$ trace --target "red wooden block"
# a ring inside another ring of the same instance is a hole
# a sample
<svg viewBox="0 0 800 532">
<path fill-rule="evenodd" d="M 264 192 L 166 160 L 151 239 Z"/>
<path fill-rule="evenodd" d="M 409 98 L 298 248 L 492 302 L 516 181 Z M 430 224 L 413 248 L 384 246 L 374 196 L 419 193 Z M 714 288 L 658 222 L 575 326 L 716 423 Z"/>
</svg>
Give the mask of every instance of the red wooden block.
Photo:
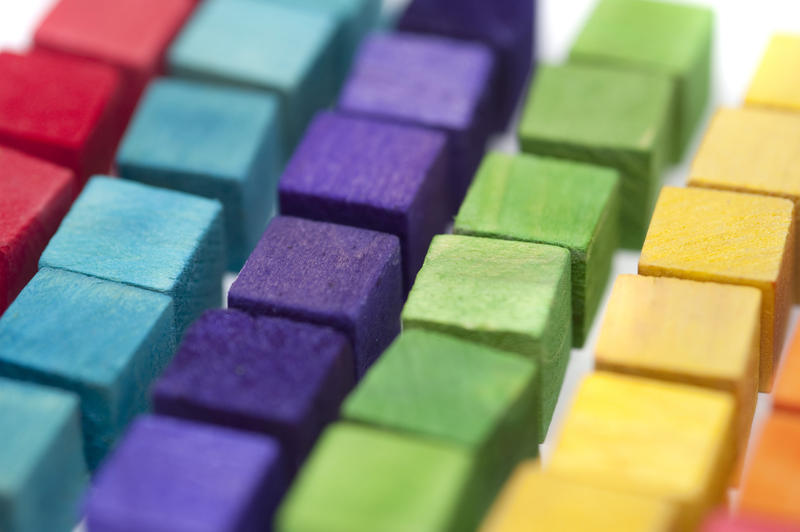
<svg viewBox="0 0 800 532">
<path fill-rule="evenodd" d="M 760 516 L 750 515 L 732 515 L 724 509 L 720 509 L 709 515 L 702 527 L 702 532 L 800 532 L 800 528 L 793 525 Z"/>
<path fill-rule="evenodd" d="M 0 147 L 0 315 L 4 311 L 35 273 L 39 257 L 67 211 L 77 192 L 77 183 L 72 171 L 7 148 Z"/>
<path fill-rule="evenodd" d="M 107 173 L 111 165 L 116 141 L 113 137 L 115 114 L 117 110 L 119 79 L 115 70 L 109 67 L 53 54 L 35 53 L 26 55 L 4 52 L 0 54 L 0 143 L 73 170 L 81 187 L 91 173 Z"/>
</svg>

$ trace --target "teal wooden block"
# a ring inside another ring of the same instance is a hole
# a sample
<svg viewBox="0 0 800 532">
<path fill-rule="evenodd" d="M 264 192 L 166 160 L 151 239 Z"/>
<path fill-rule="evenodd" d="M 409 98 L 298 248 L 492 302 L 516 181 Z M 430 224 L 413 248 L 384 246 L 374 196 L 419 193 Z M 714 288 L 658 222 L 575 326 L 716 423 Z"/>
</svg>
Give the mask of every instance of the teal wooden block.
<svg viewBox="0 0 800 532">
<path fill-rule="evenodd" d="M 95 468 L 134 415 L 147 409 L 149 386 L 165 367 L 176 348 L 172 332 L 173 306 L 168 296 L 122 284 L 61 270 L 45 268 L 39 271 L 0 319 L 0 375 L 44 384 L 76 392 L 80 396 L 85 455 L 89 468 Z"/>
<path fill-rule="evenodd" d="M 41 386 L 0 378 L 0 461 L 0 529 L 4 532 L 34 532 L 71 530 L 79 520 L 79 504 L 88 479 L 82 452 L 77 398 L 72 394 Z"/>
<path fill-rule="evenodd" d="M 280 129 L 277 97 L 263 92 L 215 86 L 173 79 L 162 79 L 150 85 L 128 129 L 116 159 L 118 170 L 122 177 L 148 184 L 218 199 L 223 203 L 229 271 L 238 271 L 260 238 L 275 207 L 276 184 L 281 171 Z"/>
<path fill-rule="evenodd" d="M 39 266 L 63 269 L 144 288 L 168 295 L 173 299 L 175 309 L 174 330 L 176 340 L 180 338 L 185 328 L 205 310 L 221 306 L 222 292 L 221 284 L 226 262 L 221 204 L 217 201 L 119 179 L 97 176 L 91 179 L 41 256 Z"/>
<path fill-rule="evenodd" d="M 570 255 L 566 249 L 548 245 L 456 235 L 440 235 L 435 237 L 401 315 L 405 330 L 420 328 L 437 331 L 524 356 L 536 361 L 539 367 L 538 395 L 540 439 L 545 437 L 560 390 L 569 356 L 571 341 Z"/>
<path fill-rule="evenodd" d="M 572 269 L 573 346 L 582 346 L 590 329 L 609 277 L 614 252 L 619 244 L 619 174 L 611 169 L 568 161 L 525 155 L 513 156 L 494 151 L 485 157 L 455 220 L 454 233 L 559 245 L 570 250 Z"/>
</svg>

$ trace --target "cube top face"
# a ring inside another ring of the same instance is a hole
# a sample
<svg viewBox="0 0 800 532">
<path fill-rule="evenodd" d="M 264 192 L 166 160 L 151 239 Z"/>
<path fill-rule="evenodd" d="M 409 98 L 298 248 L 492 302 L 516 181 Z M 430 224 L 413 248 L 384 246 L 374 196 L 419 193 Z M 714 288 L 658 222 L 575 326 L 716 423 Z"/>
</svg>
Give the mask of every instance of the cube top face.
<svg viewBox="0 0 800 532">
<path fill-rule="evenodd" d="M 535 386 L 536 366 L 530 361 L 514 355 L 437 333 L 411 329 L 402 334 L 380 358 L 344 404 L 342 414 L 345 419 L 396 430 L 402 430 L 419 435 L 436 437 L 478 450 L 493 435 L 504 415 L 522 396 L 526 388 Z"/>
<path fill-rule="evenodd" d="M 800 57 L 800 35 L 778 34 L 773 36 L 745 97 L 745 103 L 749 105 L 757 105 L 789 109 L 796 111 L 800 110 L 800 74 L 796 67 Z"/>
<path fill-rule="evenodd" d="M 494 66 L 494 59 L 489 49 L 482 45 L 438 37 L 396 33 L 372 35 L 364 41 L 339 101 L 339 106 L 346 111 L 375 115 L 397 120 L 457 131 L 468 129 L 475 120 L 479 105 L 490 89 Z"/>
<path fill-rule="evenodd" d="M 250 176 L 251 168 L 272 126 L 278 119 L 278 101 L 274 96 L 261 92 L 216 86 L 170 79 L 162 79 L 150 85 L 127 132 L 117 157 L 119 166 L 132 165 L 150 167 L 242 182 Z"/>
<path fill-rule="evenodd" d="M 573 162 L 525 155 L 512 156 L 493 151 L 486 156 L 455 221 L 455 231 L 460 233 L 562 245 L 578 251 L 586 251 L 594 236 L 598 223 L 607 212 L 618 186 L 618 174 L 615 170 Z"/>
<path fill-rule="evenodd" d="M 773 403 L 776 408 L 798 414 L 800 414 L 800 328 L 796 328 L 795 332 L 785 356 L 785 361 L 779 373 L 773 395 Z"/>
<path fill-rule="evenodd" d="M 171 292 L 183 276 L 197 249 L 197 244 L 221 219 L 222 208 L 218 201 L 104 176 L 97 176 L 91 179 L 43 253 L 40 262 L 40 267 L 53 267 L 66 269 L 163 292 Z"/>
</svg>

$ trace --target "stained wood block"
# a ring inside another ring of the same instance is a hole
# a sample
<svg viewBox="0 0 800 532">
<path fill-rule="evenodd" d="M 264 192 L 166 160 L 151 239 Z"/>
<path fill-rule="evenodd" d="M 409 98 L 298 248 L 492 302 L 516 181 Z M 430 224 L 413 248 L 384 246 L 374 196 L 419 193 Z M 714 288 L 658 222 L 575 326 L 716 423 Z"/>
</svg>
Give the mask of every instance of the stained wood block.
<svg viewBox="0 0 800 532">
<path fill-rule="evenodd" d="M 800 525 L 795 525 L 763 516 L 749 515 L 733 515 L 724 509 L 720 509 L 709 515 L 704 522 L 702 528 L 702 532 L 796 532 L 800 531 Z"/>
<path fill-rule="evenodd" d="M 377 117 L 436 129 L 447 133 L 450 156 L 450 176 L 451 212 L 455 212 L 461 202 L 482 156 L 487 139 L 493 127 L 492 107 L 494 103 L 493 82 L 495 69 L 494 60 L 490 49 L 480 44 L 431 36 L 395 33 L 371 35 L 364 41 L 339 99 L 339 107 L 346 112 Z"/>
<path fill-rule="evenodd" d="M 171 79 L 163 79 L 152 84 L 147 91 L 126 134 L 116 158 L 117 168 L 122 177 L 157 186 L 186 192 L 220 200 L 224 208 L 228 270 L 238 271 L 258 241 L 275 207 L 275 190 L 282 165 L 278 100 L 273 95 L 240 89 L 219 87 Z"/>
<path fill-rule="evenodd" d="M 71 169 L 76 175 L 80 187 L 92 173 L 106 173 L 110 168 L 117 139 L 115 132 L 119 104 L 118 93 L 120 86 L 119 76 L 113 68 L 77 59 L 45 53 L 22 55 L 2 51 L 0 55 L 0 144 Z"/>
<path fill-rule="evenodd" d="M 455 235 L 438 235 L 434 240 L 402 313 L 404 329 L 421 328 L 441 332 L 524 356 L 537 362 L 540 373 L 537 402 L 539 406 L 540 440 L 545 437 L 560 390 L 569 356 L 572 337 L 571 322 L 569 253 L 566 249 L 547 245 Z"/>
<path fill-rule="evenodd" d="M 325 432 L 278 511 L 275 524 L 275 532 L 387 532 L 396 530 L 400 523 L 404 529 L 422 532 L 470 530 L 476 525 L 464 519 L 472 502 L 464 494 L 464 487 L 469 477 L 471 461 L 467 452 L 457 447 L 425 439 L 415 438 L 347 423 L 337 423 Z"/>
<path fill-rule="evenodd" d="M 800 328 L 796 328 L 795 332 L 786 353 L 784 362 L 778 373 L 773 396 L 773 404 L 775 408 L 795 414 L 800 414 Z"/>
<path fill-rule="evenodd" d="M 40 255 L 50 238 L 55 232 L 61 220 L 68 210 L 77 188 L 74 174 L 69 170 L 26 155 L 17 151 L 0 147 L 0 218 L 0 316 L 35 273 Z"/>
<path fill-rule="evenodd" d="M 132 530 L 201 530 L 228 532 L 269 529 L 273 511 L 286 488 L 285 466 L 279 445 L 276 441 L 265 436 L 160 416 L 144 416 L 136 421 L 118 447 L 93 480 L 86 505 L 86 522 L 89 530 L 116 532 Z"/>
<path fill-rule="evenodd" d="M 565 532 L 582 532 L 589 530 L 600 532 L 665 532 L 674 530 L 676 512 L 673 505 L 663 500 L 640 495 L 610 490 L 575 482 L 542 472 L 538 463 L 534 461 L 528 461 L 519 464 L 501 492 L 483 523 L 480 532 L 530 532 L 533 522 L 537 530 L 557 530 Z"/>
<path fill-rule="evenodd" d="M 175 349 L 172 300 L 164 295 L 67 271 L 44 268 L 37 273 L 0 320 L 0 375 L 41 383 L 73 391 L 80 396 L 85 455 L 90 469 L 96 467 L 132 418 L 149 407 L 148 388 L 167 364 Z"/>
<path fill-rule="evenodd" d="M 638 270 L 641 275 L 676 277 L 693 280 L 752 286 L 762 291 L 761 333 L 759 371 L 759 391 L 771 390 L 774 368 L 779 360 L 792 297 L 792 277 L 795 231 L 793 204 L 787 200 L 732 192 L 689 188 L 664 187 L 660 195 L 640 258 Z"/>
<path fill-rule="evenodd" d="M 71 530 L 78 521 L 80 500 L 87 481 L 86 468 L 81 449 L 81 438 L 77 399 L 74 395 L 50 388 L 0 378 L 0 431 L 3 435 L 3 450 L 0 459 L 0 529 L 11 532 L 37 532 L 45 530 Z"/>
<path fill-rule="evenodd" d="M 773 107 L 795 111 L 800 111 L 800 75 L 794 67 L 800 57 L 800 35 L 784 34 L 776 34 L 771 39 L 745 97 L 746 105 Z"/>
<path fill-rule="evenodd" d="M 402 305 L 402 278 L 399 240 L 395 236 L 367 230 L 279 215 L 271 221 L 261 240 L 229 291 L 228 306 L 257 315 L 280 316 L 295 320 L 333 327 L 347 335 L 353 347 L 356 374 L 359 378 L 400 331 L 400 312 Z"/>
<path fill-rule="evenodd" d="M 281 214 L 360 227 L 397 235 L 400 240 L 402 254 L 405 292 L 409 290 L 422 263 L 433 236 L 444 231 L 449 220 L 446 136 L 439 132 L 327 112 L 318 116 L 309 128 L 280 180 L 279 191 Z"/>
<path fill-rule="evenodd" d="M 571 255 L 573 331 L 573 345 L 582 346 L 590 329 L 606 285 L 614 252 L 619 242 L 619 181 L 617 172 L 610 169 L 566 161 L 524 155 L 512 156 L 498 152 L 491 152 L 485 158 L 456 217 L 454 233 L 550 244 L 567 248 Z"/>
<path fill-rule="evenodd" d="M 706 511 L 724 498 L 735 455 L 735 402 L 729 394 L 696 387 L 601 372 L 596 372 L 583 381 L 562 427 L 562 433 L 548 465 L 549 472 L 592 485 L 654 497 L 674 504 L 678 512 L 678 529 L 693 529 L 698 526 Z"/>
<path fill-rule="evenodd" d="M 638 71 L 660 74 L 671 81 L 675 92 L 674 118 L 672 129 L 672 159 L 678 161 L 683 157 L 702 118 L 710 95 L 711 64 L 714 18 L 713 12 L 707 8 L 660 1 L 601 0 L 596 6 L 574 43 L 570 53 L 570 61 L 601 66 L 621 67 Z"/>
<path fill-rule="evenodd" d="M 175 312 L 173 329 L 176 340 L 180 339 L 185 327 L 206 309 L 221 306 L 221 281 L 225 263 L 222 207 L 218 201 L 112 178 L 99 176 L 90 181 L 41 256 L 39 266 L 63 269 L 147 289 L 170 296 L 174 300 Z"/>
<path fill-rule="evenodd" d="M 669 157 L 671 141 L 673 87 L 667 78 L 646 74 L 602 67 L 572 64 L 564 66 L 540 66 L 530 89 L 518 130 L 521 148 L 525 152 L 611 167 L 619 171 L 621 182 L 621 244 L 629 248 L 639 248 L 645 236 L 660 184 L 660 175 Z"/>
</svg>

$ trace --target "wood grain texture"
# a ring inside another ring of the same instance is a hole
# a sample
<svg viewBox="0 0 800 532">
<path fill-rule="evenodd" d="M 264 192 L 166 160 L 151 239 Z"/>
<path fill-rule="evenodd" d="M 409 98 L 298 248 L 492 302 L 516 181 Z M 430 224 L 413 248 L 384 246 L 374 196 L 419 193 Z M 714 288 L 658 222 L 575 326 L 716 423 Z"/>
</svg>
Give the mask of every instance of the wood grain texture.
<svg viewBox="0 0 800 532">
<path fill-rule="evenodd" d="M 800 327 L 797 327 L 788 347 L 785 354 L 783 363 L 779 370 L 773 396 L 773 405 L 778 409 L 800 415 Z"/>
<path fill-rule="evenodd" d="M 800 59 L 800 35 L 792 34 L 777 34 L 772 37 L 760 64 L 755 74 L 745 97 L 745 105 L 776 107 L 800 112 L 800 72 L 794 67 Z"/>
<path fill-rule="evenodd" d="M 779 360 L 792 298 L 792 274 L 795 243 L 794 204 L 785 199 L 705 189 L 664 187 L 659 198 L 639 262 L 639 273 L 643 275 L 676 277 L 695 280 L 752 286 L 762 290 L 761 336 L 759 370 L 759 391 L 769 391 L 772 386 L 774 368 Z"/>
</svg>

